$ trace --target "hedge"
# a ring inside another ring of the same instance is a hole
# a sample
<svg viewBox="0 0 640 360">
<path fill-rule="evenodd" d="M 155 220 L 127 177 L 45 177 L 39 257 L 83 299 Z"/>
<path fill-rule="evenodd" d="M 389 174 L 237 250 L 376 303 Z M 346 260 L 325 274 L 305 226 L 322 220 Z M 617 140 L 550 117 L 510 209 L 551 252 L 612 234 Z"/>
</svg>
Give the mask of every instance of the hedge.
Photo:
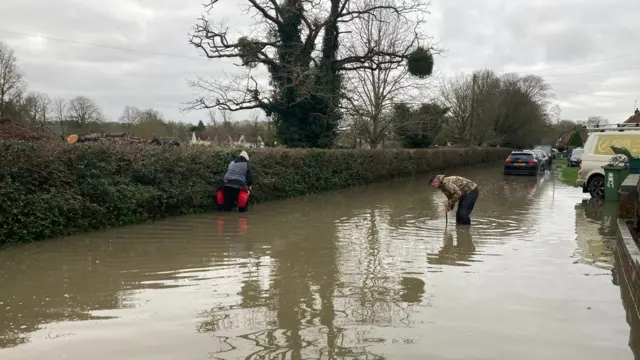
<svg viewBox="0 0 640 360">
<path fill-rule="evenodd" d="M 3 141 L 0 145 L 0 245 L 26 242 L 111 227 L 137 223 L 158 218 L 206 211 L 215 209 L 215 190 L 229 163 L 241 150 L 221 150 L 203 146 L 162 147 L 158 146 L 90 143 L 76 144 Z M 448 168 L 501 160 L 508 154 L 508 150 L 499 148 L 475 148 L 469 149 L 405 150 L 313 150 L 261 149 L 249 152 L 255 181 L 251 198 L 252 203 L 285 198 L 328 190 L 354 186 Z"/>
</svg>

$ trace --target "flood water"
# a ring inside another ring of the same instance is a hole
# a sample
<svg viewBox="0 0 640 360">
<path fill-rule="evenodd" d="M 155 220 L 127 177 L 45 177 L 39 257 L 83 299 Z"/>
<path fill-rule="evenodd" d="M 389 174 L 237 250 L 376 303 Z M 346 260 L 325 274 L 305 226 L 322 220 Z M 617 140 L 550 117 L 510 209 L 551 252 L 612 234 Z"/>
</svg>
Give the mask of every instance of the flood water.
<svg viewBox="0 0 640 360">
<path fill-rule="evenodd" d="M 614 270 L 615 208 L 591 200 L 579 190 L 562 184 L 554 171 L 540 178 L 503 176 L 500 166 L 459 170 L 455 173 L 476 180 L 481 189 L 470 228 L 456 228 L 452 213 L 447 224 L 443 211 L 444 195 L 430 188 L 423 177 L 254 206 L 249 213 L 217 213 L 169 219 L 154 223 L 11 247 L 0 252 L 0 359 L 22 359 L 378 359 L 621 359 L 634 359 L 630 344 L 630 329 Z"/>
</svg>

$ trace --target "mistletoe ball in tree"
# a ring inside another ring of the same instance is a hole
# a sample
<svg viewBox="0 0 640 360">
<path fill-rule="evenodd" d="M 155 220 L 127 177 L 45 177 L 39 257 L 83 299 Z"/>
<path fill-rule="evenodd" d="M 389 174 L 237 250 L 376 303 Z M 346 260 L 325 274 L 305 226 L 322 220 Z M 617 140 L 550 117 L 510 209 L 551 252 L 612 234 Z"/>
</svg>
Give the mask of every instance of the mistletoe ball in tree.
<svg viewBox="0 0 640 360">
<path fill-rule="evenodd" d="M 431 75 L 433 70 L 434 62 L 433 56 L 431 52 L 423 47 L 419 47 L 411 53 L 408 58 L 407 63 L 408 69 L 411 74 L 420 78 L 425 78 Z"/>
</svg>

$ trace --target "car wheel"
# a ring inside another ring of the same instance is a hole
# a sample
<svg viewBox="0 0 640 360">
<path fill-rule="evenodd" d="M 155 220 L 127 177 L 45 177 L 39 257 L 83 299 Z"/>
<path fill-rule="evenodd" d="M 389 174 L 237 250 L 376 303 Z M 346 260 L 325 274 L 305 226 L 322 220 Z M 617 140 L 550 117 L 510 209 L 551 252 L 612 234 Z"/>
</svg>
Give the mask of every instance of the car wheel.
<svg viewBox="0 0 640 360">
<path fill-rule="evenodd" d="M 604 197 L 604 177 L 600 175 L 596 175 L 589 181 L 588 190 L 592 198 L 596 198 L 603 199 Z"/>
</svg>

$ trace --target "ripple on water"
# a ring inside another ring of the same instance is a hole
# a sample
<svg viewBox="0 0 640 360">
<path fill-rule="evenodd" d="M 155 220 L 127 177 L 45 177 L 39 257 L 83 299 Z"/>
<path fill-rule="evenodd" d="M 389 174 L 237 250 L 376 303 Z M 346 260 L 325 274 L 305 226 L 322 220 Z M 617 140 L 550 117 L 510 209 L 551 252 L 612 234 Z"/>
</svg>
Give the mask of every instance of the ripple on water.
<svg viewBox="0 0 640 360">
<path fill-rule="evenodd" d="M 482 241 L 493 238 L 500 238 L 504 241 L 506 237 L 525 235 L 531 233 L 531 227 L 516 218 L 511 219 L 508 217 L 501 219 L 477 217 L 472 218 L 473 225 L 470 229 L 473 235 L 474 241 Z M 395 228 L 398 237 L 407 236 L 421 238 L 442 237 L 443 232 L 447 231 L 455 231 L 455 220 L 451 220 L 447 223 L 441 219 L 415 219 Z"/>
</svg>

